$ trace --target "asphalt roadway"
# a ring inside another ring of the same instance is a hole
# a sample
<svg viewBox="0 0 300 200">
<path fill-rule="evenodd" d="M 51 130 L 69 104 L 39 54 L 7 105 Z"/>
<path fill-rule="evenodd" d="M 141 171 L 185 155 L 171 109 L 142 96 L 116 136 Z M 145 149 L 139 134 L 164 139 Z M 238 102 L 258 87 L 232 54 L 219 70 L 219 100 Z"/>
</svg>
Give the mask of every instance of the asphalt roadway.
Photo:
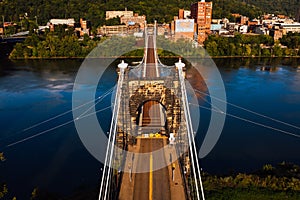
<svg viewBox="0 0 300 200">
<path fill-rule="evenodd" d="M 165 160 L 164 155 L 157 155 L 157 157 L 150 155 L 148 160 L 139 160 L 137 165 L 139 165 L 138 168 L 142 167 L 146 169 L 150 167 L 150 173 L 136 173 L 134 180 L 134 189 L 133 200 L 165 200 L 171 199 L 170 183 L 169 172 L 167 167 L 165 167 L 156 171 L 152 171 L 156 165 L 156 161 L 160 161 Z M 140 153 L 146 153 L 154 151 L 159 149 L 163 147 L 164 143 L 163 138 L 143 138 L 141 140 Z"/>
<path fill-rule="evenodd" d="M 151 172 L 147 173 L 136 173 L 134 180 L 134 189 L 133 200 L 166 200 L 171 199 L 170 182 L 169 172 L 167 166 L 159 170 L 153 171 L 156 167 L 157 162 L 166 162 L 165 159 L 164 154 L 157 155 L 155 156 L 151 154 L 148 159 L 138 160 L 137 164 L 139 169 L 141 167 L 146 169 L 149 168 Z M 143 110 L 142 127 L 146 126 L 157 127 L 161 126 L 160 107 L 158 102 L 154 101 L 148 101 L 143 105 Z M 157 77 L 157 72 L 155 56 L 155 51 L 153 43 L 153 36 L 149 36 L 147 54 L 146 62 L 147 64 L 145 69 L 146 71 L 146 78 L 152 78 Z M 140 153 L 145 153 L 152 152 L 159 149 L 163 148 L 166 143 L 166 138 L 142 138 L 140 145 Z"/>
</svg>

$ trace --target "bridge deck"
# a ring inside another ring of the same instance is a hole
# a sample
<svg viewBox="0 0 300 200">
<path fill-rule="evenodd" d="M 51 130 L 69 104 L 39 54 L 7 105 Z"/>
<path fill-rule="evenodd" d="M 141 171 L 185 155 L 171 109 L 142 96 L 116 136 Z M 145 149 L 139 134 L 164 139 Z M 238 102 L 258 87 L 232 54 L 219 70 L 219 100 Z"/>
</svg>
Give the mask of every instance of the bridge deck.
<svg viewBox="0 0 300 200">
<path fill-rule="evenodd" d="M 181 200 L 185 198 L 184 188 L 178 161 L 174 161 L 176 167 L 174 171 L 176 175 L 174 180 L 172 180 L 172 169 L 170 165 L 160 169 L 152 172 L 158 162 L 166 162 L 167 159 L 170 159 L 170 152 L 163 152 L 162 155 L 153 156 L 152 153 L 148 159 L 138 159 L 131 163 L 132 158 L 126 158 L 125 167 L 135 167 L 147 169 L 150 169 L 148 173 L 136 173 L 131 175 L 127 173 L 123 175 L 121 187 L 119 195 L 119 199 L 126 200 L 132 199 L 141 200 L 147 199 L 148 200 L 156 199 L 158 200 L 162 199 L 166 200 L 170 199 L 175 200 Z M 140 125 L 142 127 L 142 131 L 148 129 L 159 130 L 163 129 L 163 124 L 161 116 L 162 109 L 159 103 L 155 101 L 149 101 L 144 104 L 142 113 L 142 121 Z M 166 136 L 161 138 L 139 138 L 135 147 L 129 146 L 129 150 L 138 153 L 143 153 L 152 152 L 162 148 L 167 144 L 167 140 Z M 147 63 L 144 69 L 146 78 L 155 78 L 159 76 L 156 57 L 156 50 L 154 47 L 154 40 L 153 36 L 149 36 L 148 43 L 146 63 Z M 169 150 L 175 152 L 174 148 Z"/>
</svg>

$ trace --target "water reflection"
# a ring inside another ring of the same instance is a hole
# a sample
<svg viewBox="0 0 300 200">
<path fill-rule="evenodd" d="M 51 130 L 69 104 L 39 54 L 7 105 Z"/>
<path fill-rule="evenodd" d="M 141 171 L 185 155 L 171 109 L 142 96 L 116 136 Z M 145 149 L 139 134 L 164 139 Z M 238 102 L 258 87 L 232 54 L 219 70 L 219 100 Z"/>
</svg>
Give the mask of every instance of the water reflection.
<svg viewBox="0 0 300 200">
<path fill-rule="evenodd" d="M 28 132 L 15 135 L 8 139 L 4 139 L 36 123 L 71 109 L 72 88 L 75 77 L 82 60 L 30 60 L 26 61 L 0 61 L 0 125 L 2 129 L 0 135 L 0 147 L 37 132 L 60 124 L 73 118 L 71 113 L 56 121 Z M 85 150 L 77 135 L 74 125 L 70 124 L 53 132 L 6 150 L 6 161 L 0 165 L 0 177 L 7 182 L 11 191 L 18 196 L 28 196 L 34 187 L 39 186 L 48 191 L 62 192 L 71 191 L 80 185 L 96 186 L 101 175 L 99 170 L 101 165 Z M 300 114 L 300 76 L 299 67 L 300 59 L 276 58 L 269 59 L 237 58 L 235 59 L 214 59 L 221 73 L 226 89 L 228 102 L 295 125 L 300 126 L 299 118 Z M 201 162 L 204 169 L 211 172 L 226 173 L 231 170 L 240 171 L 250 171 L 260 168 L 263 164 L 290 161 L 300 164 L 299 155 L 300 140 L 292 137 L 228 117 L 220 139 L 214 150 Z M 266 120 L 233 107 L 229 105 L 228 113 L 286 130 L 292 132 L 299 133 L 299 130 Z M 119 63 L 118 59 L 106 73 L 97 89 L 97 95 L 102 94 L 114 85 L 117 77 L 114 64 Z M 192 85 L 199 90 L 206 92 L 207 87 L 202 77 L 190 68 L 187 72 L 187 77 Z M 209 111 L 201 110 L 200 132 L 204 135 L 211 115 Z M 98 119 L 108 126 L 110 112 L 106 112 Z M 161 60 L 168 65 L 173 65 L 178 59 Z M 275 71 L 260 71 L 261 67 L 273 67 Z M 108 97 L 99 107 L 108 105 L 112 102 Z M 208 103 L 202 102 L 203 106 L 211 107 Z M 131 63 L 130 58 L 124 62 Z"/>
</svg>

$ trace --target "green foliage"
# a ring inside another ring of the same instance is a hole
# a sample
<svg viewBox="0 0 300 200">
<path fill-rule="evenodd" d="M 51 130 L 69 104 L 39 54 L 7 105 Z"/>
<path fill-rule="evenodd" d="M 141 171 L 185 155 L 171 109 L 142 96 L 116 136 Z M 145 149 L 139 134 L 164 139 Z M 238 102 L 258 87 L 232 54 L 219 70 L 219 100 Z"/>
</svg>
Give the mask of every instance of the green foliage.
<svg viewBox="0 0 300 200">
<path fill-rule="evenodd" d="M 226 176 L 215 176 L 207 174 L 204 174 L 203 178 L 203 182 L 206 194 L 206 199 L 224 199 L 237 200 L 241 199 L 250 200 L 254 199 L 258 200 L 271 199 L 277 200 L 286 199 L 294 199 L 292 200 L 300 199 L 300 176 L 299 172 L 300 167 L 289 163 L 282 162 L 276 168 L 269 164 L 264 165 L 262 169 L 255 173 L 251 174 L 246 174 L 240 173 L 236 175 Z"/>
<path fill-rule="evenodd" d="M 23 43 L 17 43 L 14 48 L 9 57 L 13 59 L 24 58 L 42 58 L 71 57 L 83 57 L 87 56 L 89 52 L 97 46 L 98 42 L 97 40 L 91 40 L 88 36 L 84 36 L 83 41 L 79 41 L 78 37 L 70 32 L 74 30 L 66 30 L 57 28 L 59 29 L 55 32 L 50 32 L 44 36 L 39 36 L 35 34 L 29 35 Z"/>
<path fill-rule="evenodd" d="M 3 152 L 0 152 L 0 161 L 2 161 L 2 162 L 6 160 Z"/>
<path fill-rule="evenodd" d="M 7 187 L 4 183 L 1 187 L 0 194 L 0 199 L 5 199 L 3 198 L 7 195 L 8 191 Z"/>
<path fill-rule="evenodd" d="M 252 4 L 247 4 L 240 0 L 213 0 L 213 18 L 223 18 L 225 17 L 233 21 L 235 20 L 231 14 L 232 13 L 238 13 L 251 18 L 256 18 L 260 15 L 263 14 L 263 9 L 259 6 L 255 6 Z"/>
<path fill-rule="evenodd" d="M 124 37 L 120 37 L 114 36 L 113 38 L 107 39 L 100 43 L 98 45 L 89 55 L 89 57 L 118 57 L 123 55 L 125 56 L 132 55 L 128 53 L 134 51 L 132 52 L 138 53 L 137 49 L 141 48 L 136 46 L 136 38 L 132 36 Z"/>
<path fill-rule="evenodd" d="M 273 37 L 266 35 L 254 35 L 240 34 L 236 34 L 235 37 L 231 38 L 213 35 L 210 35 L 206 41 L 204 42 L 204 46 L 206 50 L 210 56 L 244 56 L 248 57 L 255 56 L 262 56 L 266 57 L 275 56 L 279 57 L 286 56 L 295 56 L 299 55 L 300 41 L 300 34 L 289 34 L 285 36 L 279 41 L 275 43 Z M 286 44 L 287 48 L 283 48 Z"/>
<path fill-rule="evenodd" d="M 205 56 L 205 52 L 204 49 L 199 47 L 199 48 L 196 47 L 193 41 L 183 38 L 173 41 L 166 39 L 162 36 L 158 36 L 157 39 L 157 48 L 161 50 L 158 51 L 158 55 L 161 56 L 173 56 L 178 55 L 182 57 L 197 56 Z"/>
<path fill-rule="evenodd" d="M 34 188 L 31 194 L 31 196 L 30 200 L 33 200 L 38 199 L 39 188 L 38 190 L 38 188 Z"/>
<path fill-rule="evenodd" d="M 298 200 L 300 196 L 298 193 L 288 192 L 281 192 L 264 189 L 250 188 L 244 189 L 236 188 L 238 189 L 226 188 L 221 191 L 212 191 L 206 192 L 206 199 L 213 200 L 270 200 L 268 199 L 277 200 L 281 200 L 285 199 L 294 200 Z"/>
<path fill-rule="evenodd" d="M 120 25 L 120 17 L 115 17 L 117 18 L 114 18 L 106 20 L 105 24 L 108 26 L 119 25 Z"/>
<path fill-rule="evenodd" d="M 288 34 L 283 36 L 280 41 L 281 43 L 289 48 L 294 49 L 299 49 L 300 47 L 300 33 L 290 33 L 292 32 L 288 33 Z"/>
<path fill-rule="evenodd" d="M 0 11 L 5 17 L 6 21 L 13 21 L 17 22 L 23 19 L 24 29 L 26 29 L 29 21 L 35 22 L 37 20 L 38 24 L 45 24 L 52 18 L 74 18 L 78 22 L 80 17 L 89 19 L 94 27 L 105 24 L 105 11 L 110 10 L 124 10 L 125 6 L 128 10 L 132 10 L 138 14 L 147 16 L 147 21 L 152 22 L 156 19 L 159 23 L 172 22 L 173 16 L 178 15 L 178 8 L 190 9 L 190 4 L 197 1 L 193 0 L 184 1 L 180 0 L 155 0 L 151 1 L 145 0 L 131 0 L 127 1 L 113 0 L 106 1 L 100 0 L 99 1 L 91 0 L 82 1 L 78 0 L 67 1 L 61 0 L 46 1 L 40 0 L 5 0 L 0 2 Z M 221 18 L 226 17 L 233 20 L 231 13 L 238 13 L 254 18 L 263 13 L 279 13 L 289 15 L 296 17 L 295 8 L 299 6 L 299 1 L 295 0 L 276 0 L 272 1 L 264 0 L 247 0 L 245 4 L 244 0 L 213 0 L 213 18 Z M 26 18 L 23 17 L 26 12 L 28 14 Z"/>
<path fill-rule="evenodd" d="M 273 165 L 267 164 L 263 166 L 263 171 L 269 172 L 274 170 L 274 167 L 272 166 Z"/>
</svg>

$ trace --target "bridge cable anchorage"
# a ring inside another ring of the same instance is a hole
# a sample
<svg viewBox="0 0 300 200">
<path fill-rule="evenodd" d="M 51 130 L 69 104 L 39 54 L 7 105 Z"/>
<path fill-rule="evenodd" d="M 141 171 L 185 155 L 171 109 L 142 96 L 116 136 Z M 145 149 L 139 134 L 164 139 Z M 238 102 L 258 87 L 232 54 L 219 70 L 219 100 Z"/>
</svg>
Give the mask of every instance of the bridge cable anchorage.
<svg viewBox="0 0 300 200">
<path fill-rule="evenodd" d="M 223 111 L 214 105 L 213 105 L 208 101 L 202 97 L 201 97 L 204 101 L 211 105 L 212 108 L 204 107 L 206 106 L 201 106 L 197 104 L 194 104 L 190 103 L 190 105 L 196 106 L 204 109 L 212 111 L 218 113 L 223 114 L 227 116 L 241 120 L 256 125 L 269 129 L 289 135 L 295 137 L 300 138 L 300 135 L 290 132 L 280 129 L 270 126 L 260 123 L 244 118 L 231 114 L 223 112 Z"/>
<path fill-rule="evenodd" d="M 116 93 L 114 104 L 113 113 L 108 141 L 105 159 L 104 166 L 100 188 L 99 196 L 99 200 L 103 199 L 106 200 L 107 198 L 108 185 L 112 171 L 111 162 L 112 164 L 112 159 L 114 151 L 114 147 L 117 125 L 117 119 L 119 111 L 121 99 L 122 90 L 121 90 L 124 78 L 124 74 L 126 67 L 127 69 L 128 64 L 123 61 L 121 61 L 123 62 L 117 66 L 120 70 L 119 76 Z"/>
<path fill-rule="evenodd" d="M 0 138 L 0 141 L 5 140 L 14 136 L 22 133 L 32 129 L 46 123 L 63 116 L 75 110 L 77 110 L 82 107 L 87 105 L 95 101 L 94 99 L 76 107 L 75 108 L 62 113 L 48 119 L 41 122 L 35 124 L 31 126 L 26 128 L 21 131 L 4 138 Z M 98 97 L 96 101 L 100 101 L 98 103 L 102 101 L 105 97 L 111 93 L 114 87 L 113 87 L 108 90 L 102 95 Z"/>
<path fill-rule="evenodd" d="M 62 127 L 67 125 L 75 121 L 75 120 L 79 120 L 90 116 L 97 113 L 103 112 L 103 111 L 108 109 L 112 107 L 110 106 L 107 107 L 92 113 L 83 116 L 78 119 L 74 119 L 66 122 L 62 124 L 56 126 L 40 132 L 36 134 L 29 136 L 25 138 L 9 144 L 4 148 L 6 148 L 17 145 L 17 144 L 22 143 L 26 141 L 30 140 L 34 138 L 49 132 Z"/>
<path fill-rule="evenodd" d="M 211 96 L 210 94 L 203 92 L 199 90 L 194 89 L 194 91 L 195 91 L 206 96 L 210 96 L 208 97 L 215 99 L 219 101 L 227 104 L 237 108 L 248 112 L 261 117 L 277 122 L 293 128 L 298 129 L 300 130 L 300 127 L 294 125 L 277 119 L 273 118 L 270 117 L 263 114 L 258 113 L 254 111 L 247 109 L 237 105 L 223 100 L 217 97 Z"/>
<path fill-rule="evenodd" d="M 175 63 L 175 65 L 178 70 L 179 77 L 181 89 L 182 97 L 182 101 L 184 110 L 185 120 L 187 124 L 187 128 L 189 144 L 190 151 L 192 164 L 193 171 L 195 178 L 194 176 L 195 185 L 196 189 L 197 199 L 200 200 L 200 197 L 198 185 L 198 181 L 197 179 L 199 178 L 200 185 L 201 191 L 202 199 L 205 200 L 204 191 L 201 177 L 201 173 L 197 157 L 197 153 L 195 144 L 194 135 L 189 109 L 188 98 L 187 100 L 187 95 L 184 78 L 183 75 L 183 67 L 186 65 L 180 61 L 182 60 L 180 59 L 179 58 L 179 62 Z M 197 168 L 197 172 L 196 174 L 196 169 L 194 168 Z M 195 164 L 196 161 L 196 166 Z"/>
</svg>

